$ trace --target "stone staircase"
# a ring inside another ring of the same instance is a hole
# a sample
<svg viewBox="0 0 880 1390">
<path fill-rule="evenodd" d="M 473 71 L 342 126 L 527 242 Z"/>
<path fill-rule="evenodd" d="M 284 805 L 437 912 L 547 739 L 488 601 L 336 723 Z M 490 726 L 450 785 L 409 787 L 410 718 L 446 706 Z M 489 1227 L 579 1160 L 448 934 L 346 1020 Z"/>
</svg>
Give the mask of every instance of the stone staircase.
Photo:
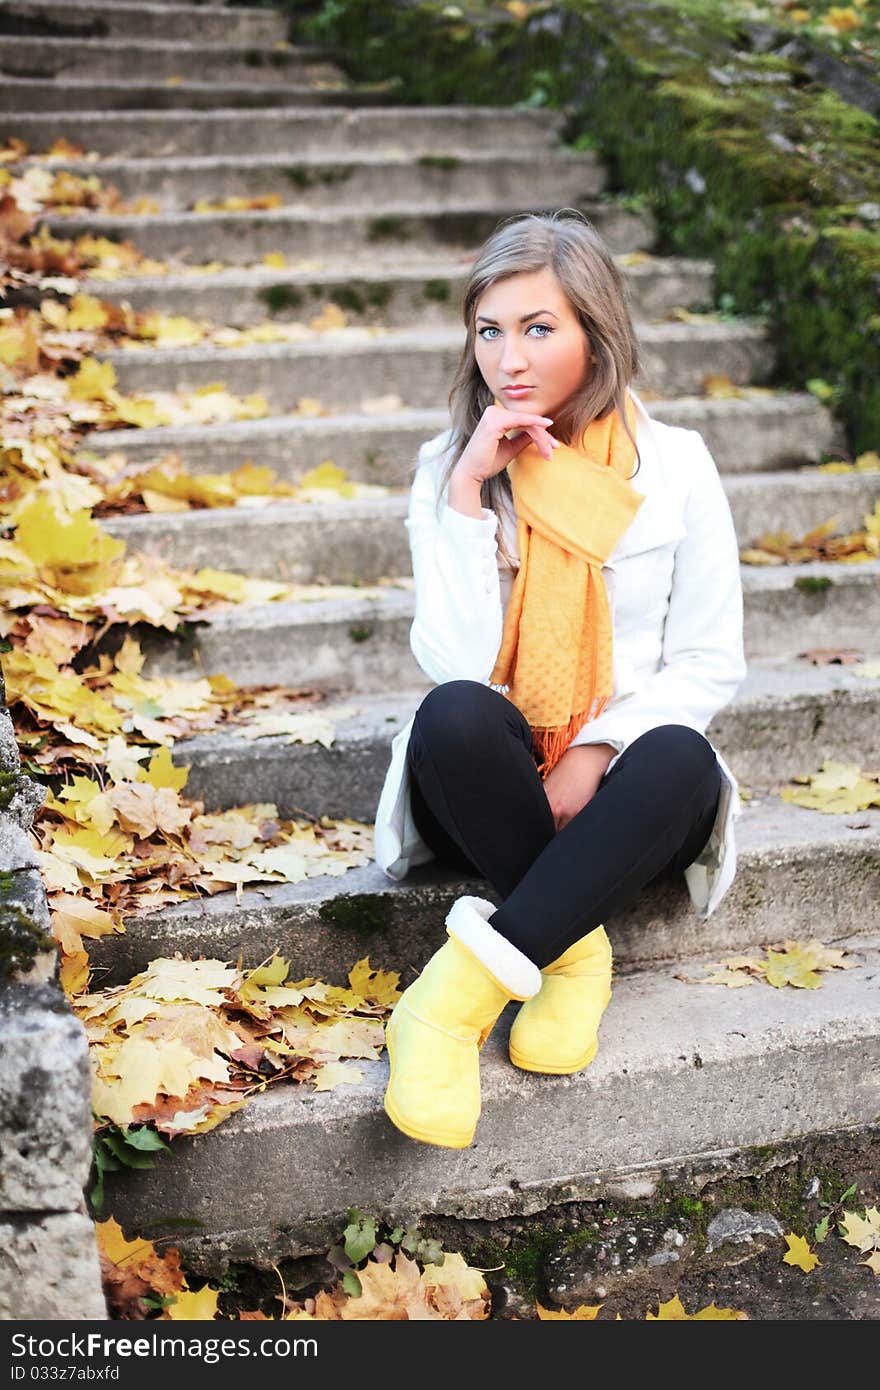
<svg viewBox="0 0 880 1390">
<path fill-rule="evenodd" d="M 230 7 L 16 0 L 0 13 L 0 135 L 18 135 L 39 152 L 61 134 L 102 158 L 66 166 L 161 203 L 157 214 L 57 219 L 62 236 L 87 229 L 126 239 L 173 265 L 168 276 L 86 284 L 96 295 L 234 325 L 305 317 L 332 299 L 372 335 L 239 348 L 148 349 L 110 353 L 125 392 L 222 382 L 235 392 L 263 391 L 276 414 L 253 422 L 95 434 L 84 447 L 145 460 L 176 450 L 191 471 L 231 469 L 252 458 L 292 480 L 329 456 L 355 479 L 391 485 L 391 495 L 354 502 L 117 518 L 112 533 L 175 564 L 209 564 L 294 582 L 385 583 L 376 595 L 238 608 L 194 627 L 188 642 L 151 642 L 150 673 L 222 672 L 240 683 L 321 686 L 338 731 L 332 748 L 221 735 L 178 742 L 174 760 L 192 765 L 187 789 L 213 809 L 272 800 L 280 809 L 372 820 L 392 738 L 429 686 L 408 650 L 412 603 L 405 528 L 406 489 L 418 445 L 446 425 L 445 397 L 463 337 L 456 310 L 468 261 L 501 217 L 531 208 L 582 207 L 619 257 L 653 246 L 651 223 L 606 195 L 600 162 L 559 144 L 564 117 L 547 109 L 383 108 L 379 92 L 350 85 L 325 53 L 284 46 L 284 21 L 271 11 Z M 810 647 L 876 644 L 880 563 L 743 568 L 748 679 L 708 730 L 752 795 L 738 824 L 739 873 L 709 921 L 695 918 L 683 887 L 654 892 L 609 924 L 619 973 L 597 1060 L 582 1076 L 532 1077 L 509 1066 L 504 1018 L 482 1053 L 484 1111 L 473 1147 L 459 1153 L 416 1145 L 395 1131 L 381 1109 L 387 1062 L 364 1063 L 365 1084 L 324 1093 L 273 1087 L 207 1135 L 175 1141 L 174 1155 L 152 1170 L 120 1175 L 109 1188 L 109 1209 L 129 1232 L 168 1233 L 205 1272 L 325 1249 L 348 1206 L 406 1221 L 429 1213 L 492 1218 L 618 1190 L 638 1194 L 686 1163 L 749 1163 L 753 1147 L 871 1121 L 879 1114 L 880 811 L 830 817 L 785 804 L 770 789 L 830 756 L 876 766 L 880 689 L 839 666 L 814 667 L 798 655 Z M 860 526 L 879 489 L 870 475 L 821 475 L 811 467 L 836 440 L 830 416 L 805 392 L 716 400 L 699 394 L 708 371 L 742 384 L 770 380 L 774 360 L 759 323 L 663 321 L 670 308 L 711 302 L 711 264 L 649 257 L 624 266 L 645 353 L 640 388 L 657 418 L 701 431 L 720 468 L 742 545 L 779 526 L 798 534 L 834 514 L 847 529 Z M 443 916 L 458 893 L 487 890 L 428 864 L 397 885 L 372 866 L 335 877 L 192 901 L 128 923 L 127 934 L 95 943 L 97 976 L 112 984 L 172 951 L 257 963 L 278 948 L 293 974 L 342 981 L 360 956 L 411 981 L 442 937 Z M 820 991 L 701 988 L 685 982 L 708 959 L 787 936 L 816 937 L 849 948 L 856 968 L 827 975 Z M 193 199 L 283 192 L 289 204 L 269 211 L 191 213 Z M 284 251 L 294 269 L 252 268 L 270 251 Z M 331 410 L 321 417 L 289 414 L 308 395 Z M 215 257 L 232 268 L 202 275 L 183 268 Z M 384 394 L 400 397 L 402 409 L 369 409 Z"/>
</svg>

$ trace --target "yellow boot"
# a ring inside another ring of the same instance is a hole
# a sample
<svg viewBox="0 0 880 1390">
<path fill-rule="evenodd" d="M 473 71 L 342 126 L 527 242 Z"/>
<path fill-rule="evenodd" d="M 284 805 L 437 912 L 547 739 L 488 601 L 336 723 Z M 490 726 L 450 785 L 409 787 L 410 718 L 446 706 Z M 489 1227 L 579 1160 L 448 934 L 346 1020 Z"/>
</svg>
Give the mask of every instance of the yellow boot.
<svg viewBox="0 0 880 1390">
<path fill-rule="evenodd" d="M 455 901 L 446 919 L 447 941 L 430 959 L 417 979 L 403 992 L 385 1027 L 391 1074 L 383 1103 L 390 1120 L 407 1136 L 426 1143 L 455 1148 L 466 1148 L 473 1139 L 481 1108 L 478 1052 L 506 1004 L 512 999 L 527 1000 L 541 987 L 541 973 L 534 963 L 487 923 L 496 906 L 486 900 L 466 896 Z"/>
<path fill-rule="evenodd" d="M 612 951 L 604 927 L 600 925 L 574 944 L 541 972 L 543 978 L 540 992 L 522 1006 L 512 1026 L 509 1042 L 509 1057 L 520 1069 L 556 1074 L 574 1073 L 586 1067 L 594 1059 L 598 1045 L 598 1030 L 601 1017 L 611 997 Z"/>
</svg>

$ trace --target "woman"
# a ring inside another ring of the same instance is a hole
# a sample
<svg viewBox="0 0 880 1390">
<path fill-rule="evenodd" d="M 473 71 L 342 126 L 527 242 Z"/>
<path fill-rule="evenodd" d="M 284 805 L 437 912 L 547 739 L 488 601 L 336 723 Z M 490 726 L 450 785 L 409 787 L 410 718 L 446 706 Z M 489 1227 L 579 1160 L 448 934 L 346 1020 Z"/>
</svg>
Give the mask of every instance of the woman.
<svg viewBox="0 0 880 1390">
<path fill-rule="evenodd" d="M 501 903 L 461 896 L 446 918 L 447 939 L 400 998 L 385 1029 L 391 1070 L 384 1107 L 398 1129 L 423 1142 L 462 1148 L 472 1141 L 480 1111 L 478 1050 L 509 1000 L 523 1001 L 510 1032 L 510 1060 L 525 1070 L 564 1074 L 586 1067 L 596 1054 L 599 1021 L 611 995 L 612 952 L 602 923 L 658 877 L 684 873 L 693 903 L 704 917 L 714 910 L 735 875 L 733 820 L 741 811 L 736 780 L 703 733 L 712 716 L 730 700 L 746 674 L 738 548 L 729 506 L 714 463 L 699 433 L 652 421 L 630 388 L 639 363 L 624 284 L 606 246 L 580 213 L 565 210 L 552 216 L 527 215 L 504 224 L 486 241 L 471 270 L 463 303 L 467 338 L 450 397 L 452 428 L 421 448 L 407 517 L 416 589 L 411 649 L 435 686 L 397 737 L 376 816 L 376 858 L 395 880 L 431 857 L 486 878 Z"/>
</svg>

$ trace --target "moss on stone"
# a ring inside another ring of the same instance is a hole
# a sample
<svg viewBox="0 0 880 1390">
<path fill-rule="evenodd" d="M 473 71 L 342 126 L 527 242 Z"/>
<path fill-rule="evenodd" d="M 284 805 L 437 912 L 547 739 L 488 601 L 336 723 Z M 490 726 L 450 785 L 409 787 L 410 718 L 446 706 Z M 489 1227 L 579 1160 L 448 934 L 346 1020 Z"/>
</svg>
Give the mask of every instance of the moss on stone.
<svg viewBox="0 0 880 1390">
<path fill-rule="evenodd" d="M 451 287 L 448 281 L 439 279 L 431 279 L 426 281 L 422 289 L 422 295 L 425 300 L 438 303 L 447 303 L 451 297 Z"/>
<path fill-rule="evenodd" d="M 277 284 L 261 288 L 258 292 L 258 297 L 266 306 L 270 313 L 277 314 L 289 310 L 299 310 L 303 304 L 303 293 L 294 286 L 286 284 Z"/>
<path fill-rule="evenodd" d="M 0 770 L 0 812 L 6 811 L 15 794 L 19 780 L 19 774 L 12 772 Z"/>
<path fill-rule="evenodd" d="M 812 594 L 823 592 L 831 587 L 833 582 L 831 578 L 823 576 L 799 576 L 794 583 L 794 587 L 803 593 Z"/>
<path fill-rule="evenodd" d="M 390 908 L 385 899 L 371 894 L 341 896 L 322 905 L 319 912 L 320 921 L 333 929 L 362 934 L 370 934 L 380 931 L 388 931 L 390 924 Z"/>
<path fill-rule="evenodd" d="M 418 157 L 417 163 L 422 167 L 447 171 L 451 171 L 457 169 L 461 164 L 461 159 L 455 156 L 451 156 L 431 154 L 427 154 Z"/>
<path fill-rule="evenodd" d="M 34 922 L 26 909 L 18 899 L 15 873 L 0 874 L 0 981 L 26 972 L 31 968 L 39 954 L 55 948 L 55 941 L 46 931 Z"/>
</svg>

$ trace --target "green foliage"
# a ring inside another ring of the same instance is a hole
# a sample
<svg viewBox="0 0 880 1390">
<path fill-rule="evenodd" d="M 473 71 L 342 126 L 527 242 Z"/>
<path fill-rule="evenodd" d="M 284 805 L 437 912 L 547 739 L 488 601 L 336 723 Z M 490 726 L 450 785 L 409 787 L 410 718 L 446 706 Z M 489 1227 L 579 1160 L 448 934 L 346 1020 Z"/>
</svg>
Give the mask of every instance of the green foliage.
<svg viewBox="0 0 880 1390">
<path fill-rule="evenodd" d="M 377 1222 L 371 1217 L 363 1215 L 352 1209 L 348 1213 L 349 1222 L 343 1233 L 343 1241 L 346 1254 L 353 1264 L 357 1264 L 366 1259 L 376 1246 L 377 1240 Z"/>
<path fill-rule="evenodd" d="M 876 309 L 880 258 L 878 121 L 825 85 L 781 44 L 791 38 L 793 24 L 773 5 L 761 19 L 771 36 L 770 52 L 752 45 L 738 1 L 685 0 L 679 5 L 620 0 L 611 25 L 603 0 L 569 0 L 537 7 L 523 19 L 491 5 L 450 6 L 418 0 L 375 6 L 371 0 L 289 0 L 292 39 L 331 44 L 355 81 L 397 83 L 390 99 L 412 104 L 470 103 L 505 106 L 545 106 L 566 111 L 565 139 L 572 148 L 596 148 L 610 174 L 609 192 L 641 196 L 656 216 L 658 254 L 710 256 L 715 263 L 715 300 L 725 313 L 765 317 L 777 361 L 775 384 L 799 389 L 807 378 L 834 384 L 827 403 L 845 428 L 852 453 L 875 448 L 880 434 L 880 315 Z M 822 36 L 819 22 L 809 26 L 812 39 L 843 51 L 855 38 Z M 486 229 L 474 225 L 460 232 L 480 240 Z M 868 11 L 862 35 L 873 33 Z"/>
<path fill-rule="evenodd" d="M 435 1239 L 424 1236 L 418 1227 L 403 1228 L 399 1226 L 389 1229 L 375 1218 L 351 1207 L 346 1214 L 347 1225 L 344 1229 L 341 1242 L 331 1247 L 327 1257 L 329 1262 L 342 1273 L 342 1286 L 351 1297 L 359 1297 L 363 1290 L 357 1274 L 357 1266 L 362 1268 L 371 1255 L 374 1259 L 387 1262 L 393 1258 L 395 1247 L 399 1247 L 423 1266 L 427 1264 L 441 1265 L 446 1258 L 441 1243 Z"/>
<path fill-rule="evenodd" d="M 90 1202 L 95 1214 L 100 1216 L 105 1199 L 104 1178 L 106 1173 L 119 1171 L 123 1168 L 144 1169 L 154 1167 L 160 1150 L 170 1151 L 170 1144 L 149 1126 L 125 1127 L 109 1124 L 96 1131 L 93 1141 L 93 1162 L 95 1177 L 90 1194 Z"/>
</svg>

